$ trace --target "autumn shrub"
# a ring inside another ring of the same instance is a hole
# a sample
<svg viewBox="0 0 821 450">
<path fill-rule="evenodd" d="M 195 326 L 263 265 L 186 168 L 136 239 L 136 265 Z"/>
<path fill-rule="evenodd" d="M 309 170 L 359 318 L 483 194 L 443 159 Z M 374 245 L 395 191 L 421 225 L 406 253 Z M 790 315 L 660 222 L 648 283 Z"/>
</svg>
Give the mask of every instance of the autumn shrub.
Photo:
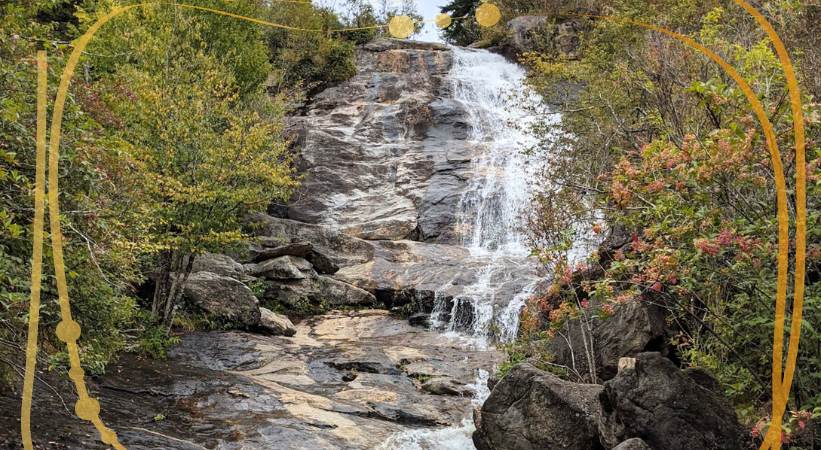
<svg viewBox="0 0 821 450">
<path fill-rule="evenodd" d="M 534 253 L 553 269 L 553 287 L 543 296 L 533 297 L 526 310 L 523 324 L 536 330 L 524 331 L 520 341 L 547 339 L 556 324 L 584 313 L 605 318 L 619 302 L 652 301 L 667 309 L 678 356 L 685 364 L 709 368 L 750 427 L 769 411 L 776 267 L 775 177 L 761 128 L 740 89 L 712 62 L 667 37 L 615 21 L 598 21 L 582 38 L 581 59 L 570 60 L 559 55 L 532 53 L 523 57 L 530 70 L 529 85 L 554 101 L 556 85 L 574 85 L 576 90 L 550 106 L 562 114 L 560 134 L 546 123 L 534 129 L 542 141 L 533 150 L 549 160 L 531 220 Z M 768 41 L 744 12 L 730 4 L 677 2 L 651 7 L 643 0 L 624 0 L 601 5 L 616 13 L 667 26 L 695 37 L 735 66 L 756 92 L 775 128 L 788 185 L 788 209 L 794 214 L 795 159 L 791 117 L 782 69 Z M 789 407 L 804 422 L 785 420 L 785 437 L 796 431 L 793 446 L 806 446 L 808 421 L 821 403 L 821 338 L 817 329 L 821 292 L 819 285 L 819 181 L 818 112 L 805 84 L 817 70 L 817 48 L 803 47 L 794 28 L 805 22 L 806 7 L 793 2 L 767 2 L 762 6 L 787 38 L 802 77 L 808 141 L 808 274 L 798 366 Z M 575 243 L 623 234 L 626 242 L 604 260 L 589 246 L 580 253 Z M 576 274 L 590 272 L 596 276 L 570 281 Z M 795 256 L 794 233 L 790 240 L 790 258 Z"/>
</svg>

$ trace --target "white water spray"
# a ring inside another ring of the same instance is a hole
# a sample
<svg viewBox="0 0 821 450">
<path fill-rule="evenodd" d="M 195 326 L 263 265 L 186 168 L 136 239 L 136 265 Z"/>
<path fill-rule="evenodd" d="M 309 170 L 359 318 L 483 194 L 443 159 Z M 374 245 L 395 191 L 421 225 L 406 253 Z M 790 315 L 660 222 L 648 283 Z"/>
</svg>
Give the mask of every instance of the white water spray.
<svg viewBox="0 0 821 450">
<path fill-rule="evenodd" d="M 520 266 L 532 264 L 524 232 L 527 212 L 533 194 L 532 187 L 539 169 L 524 151 L 535 143 L 535 138 L 528 133 L 533 122 L 533 111 L 541 99 L 525 87 L 525 71 L 500 56 L 486 51 L 453 48 L 454 62 L 449 76 L 453 98 L 463 104 L 471 127 L 470 142 L 481 150 L 473 162 L 473 177 L 459 204 L 458 226 L 462 233 L 461 243 L 484 264 L 475 281 L 464 288 L 461 294 L 451 299 L 437 293 L 432 319 L 433 327 L 452 337 L 466 338 L 473 347 L 486 348 L 492 341 L 509 342 L 516 338 L 520 311 L 534 288 L 533 284 L 515 283 L 521 275 Z M 435 430 L 421 429 L 397 433 L 379 448 L 386 450 L 474 450 L 471 436 L 475 427 L 469 411 L 460 425 Z M 472 387 L 475 393 L 472 403 L 474 407 L 480 407 L 490 393 L 487 387 L 488 371 L 480 370 Z M 510 292 L 510 286 L 519 286 L 518 292 Z"/>
<path fill-rule="evenodd" d="M 525 74 L 522 68 L 505 60 L 502 56 L 485 51 L 453 48 L 454 60 L 449 77 L 453 98 L 461 103 L 467 112 L 471 131 L 468 139 L 479 151 L 473 162 L 473 175 L 468 188 L 459 203 L 458 228 L 462 234 L 461 243 L 485 264 L 474 283 L 466 287 L 462 294 L 444 304 L 445 299 L 438 299 L 432 322 L 445 332 L 460 332 L 473 338 L 480 347 L 487 346 L 491 340 L 510 341 L 517 335 L 519 313 L 533 286 L 522 287 L 522 292 L 504 292 L 517 278 L 516 263 L 524 263 L 529 252 L 524 233 L 527 212 L 533 194 L 532 186 L 539 167 L 524 151 L 537 142 L 529 131 L 534 121 L 533 112 L 542 99 L 525 86 Z M 500 305 L 500 293 L 509 301 Z"/>
</svg>

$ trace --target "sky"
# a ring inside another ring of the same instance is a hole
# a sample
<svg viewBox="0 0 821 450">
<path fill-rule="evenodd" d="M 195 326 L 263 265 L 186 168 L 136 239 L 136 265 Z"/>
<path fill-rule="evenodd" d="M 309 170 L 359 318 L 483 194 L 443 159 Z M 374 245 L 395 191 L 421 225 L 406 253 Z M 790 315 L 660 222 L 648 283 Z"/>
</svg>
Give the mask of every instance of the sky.
<svg viewBox="0 0 821 450">
<path fill-rule="evenodd" d="M 419 13 L 426 21 L 424 27 L 420 33 L 412 37 L 412 39 L 423 41 L 430 41 L 441 42 L 443 41 L 440 35 L 439 30 L 433 22 L 437 14 L 440 14 L 440 8 L 449 2 L 445 0 L 416 0 L 415 3 Z"/>
<path fill-rule="evenodd" d="M 439 30 L 433 22 L 437 14 L 440 14 L 440 7 L 447 4 L 450 0 L 415 0 L 416 10 L 426 21 L 421 32 L 411 37 L 411 39 L 420 41 L 443 42 Z M 344 8 L 344 0 L 315 0 L 315 4 L 330 6 L 332 9 L 337 10 Z M 370 0 L 376 11 L 381 9 L 379 0 Z M 401 0 L 388 0 L 389 4 L 393 4 L 397 5 L 401 4 Z"/>
</svg>

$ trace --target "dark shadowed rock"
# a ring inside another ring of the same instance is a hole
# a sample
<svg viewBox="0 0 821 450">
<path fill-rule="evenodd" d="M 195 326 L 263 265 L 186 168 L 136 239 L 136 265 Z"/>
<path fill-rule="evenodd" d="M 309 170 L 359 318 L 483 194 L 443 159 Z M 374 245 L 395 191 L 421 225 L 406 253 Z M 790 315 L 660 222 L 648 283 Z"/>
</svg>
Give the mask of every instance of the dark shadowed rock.
<svg viewBox="0 0 821 450">
<path fill-rule="evenodd" d="M 277 258 L 284 256 L 290 256 L 302 258 L 310 262 L 315 270 L 319 273 L 326 274 L 332 274 L 338 271 L 339 267 L 333 261 L 329 256 L 315 249 L 313 245 L 309 242 L 294 242 L 282 245 L 278 245 L 278 239 L 262 238 L 262 247 L 252 247 L 251 252 L 253 261 L 258 263 L 264 261 Z M 271 244 L 275 246 L 266 246 Z"/>
<path fill-rule="evenodd" d="M 329 308 L 344 306 L 373 306 L 376 302 L 374 295 L 369 292 L 347 283 L 327 276 L 319 275 L 314 277 L 289 281 L 281 281 L 270 284 L 263 295 L 264 299 L 271 302 L 296 308 L 311 304 L 316 305 L 324 305 Z"/>
<path fill-rule="evenodd" d="M 417 313 L 412 315 L 408 319 L 409 324 L 413 326 L 426 327 L 430 326 L 430 313 Z"/>
<path fill-rule="evenodd" d="M 621 370 L 617 376 L 604 384 L 604 390 L 601 396 L 603 417 L 601 427 L 602 442 L 612 447 L 629 438 L 640 437 L 653 449 L 676 450 L 707 449 L 724 450 L 738 450 L 746 448 L 748 443 L 744 441 L 744 434 L 734 411 L 727 401 L 718 394 L 698 384 L 683 371 L 679 370 L 670 360 L 655 352 L 637 354 L 634 367 Z"/>
<path fill-rule="evenodd" d="M 552 339 L 549 347 L 555 363 L 571 368 L 571 375 L 585 381 L 590 381 L 588 357 L 586 359 L 585 338 L 589 349 L 592 341 L 598 381 L 609 379 L 616 375 L 619 358 L 630 356 L 646 351 L 666 351 L 667 343 L 667 332 L 665 312 L 662 308 L 646 302 L 635 300 L 617 306 L 613 316 L 603 320 L 594 320 L 588 325 L 581 319 L 568 320 L 557 336 Z"/>
<path fill-rule="evenodd" d="M 478 450 L 528 450 L 555 449 L 588 450 L 602 449 L 598 435 L 598 424 L 601 410 L 597 400 L 603 388 L 598 385 L 578 384 L 562 380 L 529 364 L 519 364 L 498 382 L 478 414 L 477 428 L 472 437 Z"/>
<path fill-rule="evenodd" d="M 302 242 L 282 243 L 280 240 L 271 238 L 261 238 L 260 241 L 263 247 L 259 248 L 252 248 L 251 253 L 254 262 L 259 262 L 286 255 L 300 257 L 305 257 L 313 248 L 310 242 Z"/>
<path fill-rule="evenodd" d="M 244 284 L 236 279 L 208 272 L 197 272 L 190 275 L 184 289 L 184 297 L 187 302 L 194 307 L 201 310 L 211 317 L 223 321 L 247 327 L 254 326 L 259 323 L 260 315 L 257 299 L 249 288 Z"/>
</svg>

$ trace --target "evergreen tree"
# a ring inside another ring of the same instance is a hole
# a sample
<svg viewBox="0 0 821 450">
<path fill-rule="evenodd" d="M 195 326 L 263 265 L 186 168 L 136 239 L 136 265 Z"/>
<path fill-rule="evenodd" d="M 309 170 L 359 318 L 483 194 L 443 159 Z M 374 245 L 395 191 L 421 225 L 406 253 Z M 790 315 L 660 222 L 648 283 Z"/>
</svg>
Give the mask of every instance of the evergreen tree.
<svg viewBox="0 0 821 450">
<path fill-rule="evenodd" d="M 440 9 L 444 13 L 450 13 L 453 18 L 458 18 L 465 17 L 465 20 L 453 20 L 450 26 L 443 30 L 443 35 L 448 42 L 458 45 L 466 46 L 476 41 L 481 38 L 479 26 L 474 19 L 476 9 L 480 4 L 480 0 L 454 0 Z"/>
</svg>

